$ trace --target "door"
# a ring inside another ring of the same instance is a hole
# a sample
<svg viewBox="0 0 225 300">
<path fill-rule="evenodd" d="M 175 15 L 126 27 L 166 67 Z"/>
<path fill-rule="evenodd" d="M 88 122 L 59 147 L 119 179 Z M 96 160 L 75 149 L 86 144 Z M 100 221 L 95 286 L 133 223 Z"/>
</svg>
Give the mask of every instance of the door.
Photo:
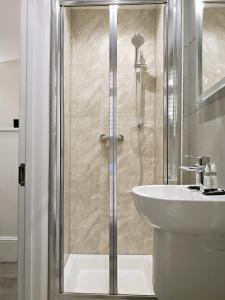
<svg viewBox="0 0 225 300">
<path fill-rule="evenodd" d="M 160 1 L 152 4 L 104 5 L 77 4 L 61 6 L 59 22 L 60 34 L 56 44 L 60 50 L 60 58 L 55 52 L 58 63 L 57 78 L 60 87 L 57 91 L 58 107 L 58 144 L 56 178 L 57 195 L 56 220 L 54 211 L 52 217 L 55 221 L 55 234 L 60 238 L 55 242 L 50 240 L 50 245 L 56 244 L 56 251 L 52 263 L 60 266 L 59 277 L 56 275 L 56 287 L 50 287 L 50 293 L 57 288 L 57 281 L 63 294 L 72 293 L 74 297 L 82 294 L 95 295 L 133 295 L 139 298 L 154 295 L 152 283 L 152 264 L 153 242 L 152 229 L 137 213 L 132 198 L 132 187 L 136 185 L 164 183 L 166 126 L 165 111 L 167 98 L 166 87 L 167 74 L 165 56 L 166 42 L 165 21 L 167 6 Z"/>
</svg>

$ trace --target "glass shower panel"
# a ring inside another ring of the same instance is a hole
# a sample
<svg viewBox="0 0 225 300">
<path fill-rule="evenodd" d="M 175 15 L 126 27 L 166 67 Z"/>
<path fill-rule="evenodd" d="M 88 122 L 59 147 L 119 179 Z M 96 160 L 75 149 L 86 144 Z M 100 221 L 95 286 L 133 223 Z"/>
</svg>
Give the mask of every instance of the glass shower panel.
<svg viewBox="0 0 225 300">
<path fill-rule="evenodd" d="M 118 46 L 117 83 L 118 87 L 117 96 L 117 131 L 124 136 L 124 141 L 118 145 L 117 154 L 117 193 L 118 197 L 117 206 L 118 255 L 118 294 L 153 295 L 152 276 L 152 266 L 153 234 L 151 225 L 147 224 L 138 213 L 134 205 L 131 191 L 134 186 L 150 184 L 163 184 L 163 62 L 163 27 L 164 5 L 139 5 L 137 6 L 121 6 L 118 11 Z"/>
<path fill-rule="evenodd" d="M 64 292 L 83 293 L 109 293 L 109 261 L 108 257 L 109 249 L 109 212 L 108 155 L 109 149 L 107 141 L 103 137 L 108 135 L 109 129 L 109 81 L 109 9 L 105 7 L 87 7 L 83 8 L 64 8 L 64 103 L 63 124 L 64 130 L 63 134 L 64 162 L 64 251 Z"/>
</svg>

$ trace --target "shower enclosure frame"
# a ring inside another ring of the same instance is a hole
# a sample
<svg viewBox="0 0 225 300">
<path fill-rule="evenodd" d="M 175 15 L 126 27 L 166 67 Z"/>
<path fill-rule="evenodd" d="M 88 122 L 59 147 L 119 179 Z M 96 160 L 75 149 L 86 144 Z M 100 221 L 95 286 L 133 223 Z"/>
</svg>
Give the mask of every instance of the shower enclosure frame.
<svg viewBox="0 0 225 300">
<path fill-rule="evenodd" d="M 117 293 L 117 229 L 116 206 L 116 131 L 115 122 L 109 127 L 110 143 L 109 163 L 111 167 L 111 171 L 109 175 L 110 181 L 110 191 L 109 204 L 110 208 L 109 223 L 109 294 L 94 294 L 64 293 L 62 285 L 64 264 L 63 253 L 63 189 L 61 189 L 63 181 L 63 142 L 63 122 L 62 118 L 63 110 L 63 20 L 64 15 L 63 12 L 64 7 L 105 6 L 109 6 L 109 39 L 110 43 L 109 50 L 109 57 L 110 59 L 109 70 L 110 81 L 109 86 L 109 101 L 115 106 L 117 95 L 117 11 L 116 5 L 138 5 L 165 4 L 164 33 L 164 152 L 164 184 L 179 182 L 179 176 L 175 171 L 180 164 L 180 145 L 181 129 L 180 124 L 181 116 L 180 112 L 181 104 L 181 84 L 180 80 L 182 72 L 181 64 L 182 60 L 181 49 L 181 14 L 175 12 L 181 11 L 181 5 L 179 0 L 114 0 L 109 1 L 95 0 L 51 0 L 51 41 L 50 74 L 50 127 L 49 178 L 49 241 L 48 286 L 48 300 L 62 299 L 66 300 L 79 299 L 105 299 L 109 298 L 124 299 L 158 299 L 154 296 L 122 295 Z M 116 119 L 116 110 L 111 108 L 112 120 Z M 168 110 L 172 107 L 172 111 Z"/>
</svg>

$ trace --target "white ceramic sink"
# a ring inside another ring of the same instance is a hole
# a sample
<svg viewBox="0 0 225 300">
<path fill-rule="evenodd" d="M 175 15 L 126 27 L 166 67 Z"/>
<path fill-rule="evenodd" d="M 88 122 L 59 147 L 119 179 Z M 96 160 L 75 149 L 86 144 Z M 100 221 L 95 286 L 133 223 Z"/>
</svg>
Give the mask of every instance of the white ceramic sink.
<svg viewBox="0 0 225 300">
<path fill-rule="evenodd" d="M 225 233 L 225 196 L 205 196 L 199 191 L 188 190 L 187 186 L 177 185 L 150 185 L 146 186 L 137 186 L 132 189 L 136 208 L 141 215 L 155 227 L 164 229 L 170 232 L 207 234 L 212 233 Z"/>
<path fill-rule="evenodd" d="M 225 274 L 225 196 L 205 196 L 199 191 L 190 190 L 185 186 L 172 185 L 168 186 L 164 185 L 150 185 L 148 186 L 140 186 L 134 187 L 132 191 L 135 204 L 137 210 L 142 217 L 153 226 L 154 238 L 153 261 L 153 280 L 154 290 L 159 300 L 225 300 L 225 286 L 224 282 Z"/>
</svg>

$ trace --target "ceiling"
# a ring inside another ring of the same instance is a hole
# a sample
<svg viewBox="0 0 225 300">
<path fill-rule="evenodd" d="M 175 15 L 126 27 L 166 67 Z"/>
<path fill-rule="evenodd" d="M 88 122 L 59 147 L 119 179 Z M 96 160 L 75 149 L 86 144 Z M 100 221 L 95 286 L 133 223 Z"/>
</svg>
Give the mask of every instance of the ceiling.
<svg viewBox="0 0 225 300">
<path fill-rule="evenodd" d="M 0 62 L 19 59 L 20 43 L 20 0 L 1 0 L 0 19 Z"/>
</svg>

